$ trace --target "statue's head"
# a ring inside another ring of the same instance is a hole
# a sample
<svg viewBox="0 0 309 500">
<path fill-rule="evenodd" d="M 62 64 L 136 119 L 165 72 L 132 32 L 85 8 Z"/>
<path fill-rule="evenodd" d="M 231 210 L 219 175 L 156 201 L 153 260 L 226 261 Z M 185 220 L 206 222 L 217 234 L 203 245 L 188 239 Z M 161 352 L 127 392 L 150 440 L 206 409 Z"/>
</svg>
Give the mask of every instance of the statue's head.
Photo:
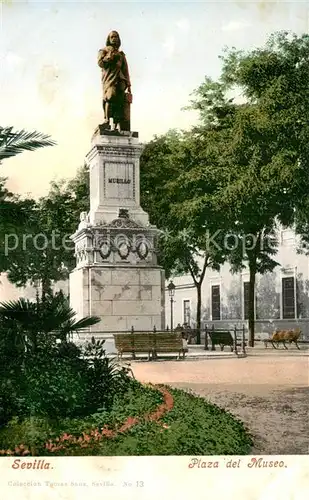
<svg viewBox="0 0 309 500">
<path fill-rule="evenodd" d="M 120 37 L 117 31 L 113 31 L 109 33 L 109 34 L 106 41 L 106 46 L 112 46 L 118 49 L 120 47 L 121 43 Z"/>
</svg>

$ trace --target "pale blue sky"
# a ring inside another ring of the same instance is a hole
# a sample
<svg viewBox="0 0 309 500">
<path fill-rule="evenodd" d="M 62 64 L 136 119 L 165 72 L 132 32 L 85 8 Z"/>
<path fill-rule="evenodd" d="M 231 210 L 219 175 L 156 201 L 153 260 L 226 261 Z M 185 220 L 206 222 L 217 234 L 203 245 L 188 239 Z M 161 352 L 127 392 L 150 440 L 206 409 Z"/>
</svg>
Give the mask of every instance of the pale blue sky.
<svg viewBox="0 0 309 500">
<path fill-rule="evenodd" d="M 51 134 L 58 143 L 56 147 L 22 155 L 6 161 L 0 174 L 9 176 L 11 189 L 22 193 L 31 192 L 36 195 L 45 192 L 51 179 L 57 177 L 71 177 L 82 163 L 90 147 L 90 139 L 95 127 L 102 121 L 100 74 L 96 61 L 98 49 L 104 46 L 108 32 L 115 28 L 120 33 L 123 49 L 127 56 L 131 75 L 133 96 L 132 115 L 132 129 L 139 131 L 142 141 L 175 127 L 186 128 L 194 122 L 195 114 L 180 111 L 188 102 L 190 93 L 201 83 L 205 75 L 217 77 L 221 68 L 218 57 L 225 45 L 245 49 L 264 44 L 269 34 L 282 29 L 302 33 L 308 31 L 308 2 L 231 2 L 227 1 L 211 2 L 139 2 L 129 1 L 63 2 L 42 1 L 15 2 L 9 4 L 0 4 L 0 113 L 2 126 L 13 125 L 17 128 L 34 129 Z"/>
</svg>

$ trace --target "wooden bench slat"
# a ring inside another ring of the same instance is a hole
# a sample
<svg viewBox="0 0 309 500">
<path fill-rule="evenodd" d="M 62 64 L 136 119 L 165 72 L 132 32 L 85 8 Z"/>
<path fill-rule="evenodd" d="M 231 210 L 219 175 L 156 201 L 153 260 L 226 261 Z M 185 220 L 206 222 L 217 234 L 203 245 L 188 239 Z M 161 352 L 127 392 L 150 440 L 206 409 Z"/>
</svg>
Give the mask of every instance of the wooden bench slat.
<svg viewBox="0 0 309 500">
<path fill-rule="evenodd" d="M 182 352 L 184 357 L 186 350 L 183 349 L 182 337 L 181 334 L 173 332 L 169 333 L 163 332 L 140 332 L 136 333 L 125 333 L 114 334 L 115 346 L 120 356 L 124 353 L 132 353 L 133 357 L 135 352 L 141 353 L 144 352 L 148 354 L 148 360 L 151 354 L 156 358 L 157 353 L 172 352 L 176 352 L 179 357 Z"/>
</svg>

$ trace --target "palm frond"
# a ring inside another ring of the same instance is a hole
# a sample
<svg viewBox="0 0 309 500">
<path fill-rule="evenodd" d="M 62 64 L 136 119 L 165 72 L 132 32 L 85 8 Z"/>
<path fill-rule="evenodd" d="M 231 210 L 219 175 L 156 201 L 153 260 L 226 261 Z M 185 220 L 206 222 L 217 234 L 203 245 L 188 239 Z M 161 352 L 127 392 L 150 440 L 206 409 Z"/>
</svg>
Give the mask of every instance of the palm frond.
<svg viewBox="0 0 309 500">
<path fill-rule="evenodd" d="M 70 322 L 65 325 L 63 325 L 62 330 L 63 332 L 65 329 L 66 333 L 68 333 L 75 332 L 82 329 L 87 328 L 96 324 L 100 322 L 100 318 L 96 316 L 87 316 L 75 322 Z"/>
<path fill-rule="evenodd" d="M 24 151 L 32 151 L 43 147 L 52 146 L 57 143 L 51 139 L 49 135 L 43 134 L 35 131 L 33 132 L 28 132 L 24 130 L 17 131 L 13 131 L 13 127 L 0 127 L 0 161 L 17 155 Z"/>
<path fill-rule="evenodd" d="M 7 316 L 12 314 L 29 312 L 29 311 L 34 312 L 36 309 L 36 304 L 27 299 L 23 298 L 21 298 L 17 300 L 5 301 L 0 303 L 0 314 Z"/>
<path fill-rule="evenodd" d="M 0 303 L 0 317 L 5 319 L 19 322 L 25 329 L 29 329 L 35 322 L 37 318 L 37 313 L 36 304 L 24 298 L 19 299 Z"/>
<path fill-rule="evenodd" d="M 42 334 L 55 334 L 60 338 L 65 339 L 69 334 L 96 324 L 101 320 L 96 316 L 87 316 L 76 321 L 76 313 L 66 301 L 61 302 L 58 297 L 52 297 L 46 302 L 42 302 L 36 303 L 24 298 L 16 300 L 0 303 L 0 320 L 15 322 L 15 324 L 20 326 L 25 334 L 35 333 Z"/>
</svg>

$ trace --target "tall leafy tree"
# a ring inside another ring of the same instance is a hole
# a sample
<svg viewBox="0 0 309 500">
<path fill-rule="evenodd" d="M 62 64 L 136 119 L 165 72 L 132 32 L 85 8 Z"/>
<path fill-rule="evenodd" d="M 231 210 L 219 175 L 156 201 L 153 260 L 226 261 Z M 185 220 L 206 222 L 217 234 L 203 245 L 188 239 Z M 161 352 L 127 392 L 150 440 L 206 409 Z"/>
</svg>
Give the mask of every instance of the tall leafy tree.
<svg viewBox="0 0 309 500">
<path fill-rule="evenodd" d="M 27 282 L 34 283 L 40 283 L 43 298 L 51 292 L 52 282 L 67 279 L 70 271 L 75 267 L 74 245 L 69 237 L 77 230 L 80 212 L 89 210 L 89 179 L 87 166 L 79 169 L 75 178 L 52 183 L 49 194 L 33 203 L 28 213 L 28 220 L 27 225 L 18 236 L 19 246 L 10 253 L 12 261 L 8 269 L 8 279 L 18 286 L 24 286 Z"/>
<path fill-rule="evenodd" d="M 299 231 L 306 218 L 308 202 L 308 186 L 309 92 L 308 76 L 309 66 L 309 38 L 308 34 L 299 36 L 286 32 L 272 34 L 264 47 L 247 52 L 228 50 L 223 57 L 222 79 L 227 89 L 239 89 L 246 103 L 241 106 L 234 123 L 231 163 L 237 170 L 236 180 L 227 187 L 225 199 L 235 213 L 235 218 L 240 224 L 242 237 L 249 233 L 254 233 L 257 244 L 262 240 L 264 235 L 270 235 L 270 239 L 275 238 L 274 229 L 277 221 L 285 226 L 292 225 L 296 218 L 299 222 Z M 274 245 L 265 245 L 261 253 L 259 244 L 242 256 L 247 260 L 250 272 L 250 301 L 249 314 L 250 344 L 254 344 L 254 288 L 255 274 L 274 269 L 276 263 L 271 256 L 275 253 L 276 241 Z"/>
<path fill-rule="evenodd" d="M 200 342 L 202 292 L 202 286 L 207 268 L 218 269 L 225 259 L 225 251 L 224 246 L 212 241 L 212 237 L 220 223 L 221 217 L 220 209 L 215 202 L 215 194 L 220 182 L 220 156 L 218 152 L 220 148 L 219 139 L 215 137 L 216 131 L 210 129 L 208 135 L 195 132 L 183 133 L 171 131 L 164 136 L 157 137 L 145 146 L 141 159 L 141 183 L 142 205 L 149 212 L 151 221 L 157 225 L 163 232 L 160 244 L 159 260 L 166 272 L 167 278 L 171 275 L 190 274 L 197 292 L 197 306 L 196 325 L 198 332 L 197 342 Z M 218 237 L 222 244 L 224 232 Z"/>
<path fill-rule="evenodd" d="M 29 199 L 25 199 L 10 192 L 5 186 L 6 178 L 0 178 L 0 272 L 8 271 L 19 266 L 23 259 L 24 254 L 20 245 L 23 233 L 27 230 L 29 220 L 29 216 L 35 205 L 34 200 Z M 0 164 L 4 160 L 17 155 L 25 151 L 33 151 L 40 148 L 56 144 L 49 136 L 38 132 L 28 132 L 24 130 L 14 130 L 13 127 L 0 127 Z"/>
<path fill-rule="evenodd" d="M 199 111 L 201 131 L 212 125 L 226 130 L 225 144 L 221 152 L 229 172 L 218 190 L 222 211 L 230 221 L 236 247 L 229 257 L 233 270 L 237 271 L 246 265 L 249 269 L 250 278 L 249 295 L 249 335 L 250 345 L 254 345 L 254 293 L 256 274 L 272 271 L 277 264 L 274 258 L 277 250 L 276 224 L 291 225 L 297 213 L 300 227 L 306 229 L 306 211 L 308 192 L 308 112 L 309 108 L 308 59 L 309 37 L 305 35 L 299 37 L 285 32 L 272 35 L 265 46 L 246 53 L 235 49 L 229 50 L 222 56 L 223 64 L 222 75 L 217 83 L 207 78 L 196 91 L 191 106 Z M 236 94 L 242 96 L 239 100 L 227 97 Z"/>
<path fill-rule="evenodd" d="M 35 202 L 29 198 L 25 200 L 7 190 L 5 186 L 6 179 L 1 179 L 0 182 L 0 273 L 7 273 L 23 264 L 23 260 L 25 256 L 22 250 L 22 239 L 23 235 L 27 229 L 29 221 L 29 215 L 33 209 Z"/>
<path fill-rule="evenodd" d="M 159 207 L 172 215 L 169 222 L 173 228 L 179 227 L 188 228 L 192 223 L 199 236 L 208 226 L 205 221 L 213 220 L 211 214 L 221 213 L 221 220 L 216 219 L 217 227 L 227 238 L 227 230 L 232 234 L 224 242 L 225 251 L 221 254 L 230 260 L 233 271 L 237 271 L 245 266 L 249 267 L 249 342 L 254 346 L 254 294 L 256 275 L 271 271 L 278 264 L 274 258 L 277 252 L 276 228 L 278 221 L 286 226 L 293 222 L 297 203 L 294 199 L 302 200 L 308 191 L 307 149 L 308 145 L 305 123 L 306 111 L 304 107 L 308 94 L 306 56 L 308 37 L 291 37 L 286 33 L 271 36 L 266 47 L 245 54 L 234 50 L 228 51 L 223 57 L 223 70 L 220 78 L 216 83 L 207 77 L 195 92 L 190 105 L 200 113 L 200 123 L 190 133 L 190 140 L 187 144 L 189 153 L 185 158 L 178 153 L 178 159 L 183 168 L 182 173 L 178 171 L 174 181 L 167 182 L 165 207 L 162 203 Z M 242 94 L 241 101 L 230 96 L 237 92 Z M 193 144 L 193 140 L 199 142 L 197 156 Z M 194 168 L 186 168 L 189 159 L 193 160 Z M 297 86 L 294 80 L 300 77 Z M 292 95 L 297 87 L 297 96 Z M 214 177 L 215 189 L 211 186 Z M 175 190 L 175 199 L 173 193 L 172 185 Z"/>
</svg>

